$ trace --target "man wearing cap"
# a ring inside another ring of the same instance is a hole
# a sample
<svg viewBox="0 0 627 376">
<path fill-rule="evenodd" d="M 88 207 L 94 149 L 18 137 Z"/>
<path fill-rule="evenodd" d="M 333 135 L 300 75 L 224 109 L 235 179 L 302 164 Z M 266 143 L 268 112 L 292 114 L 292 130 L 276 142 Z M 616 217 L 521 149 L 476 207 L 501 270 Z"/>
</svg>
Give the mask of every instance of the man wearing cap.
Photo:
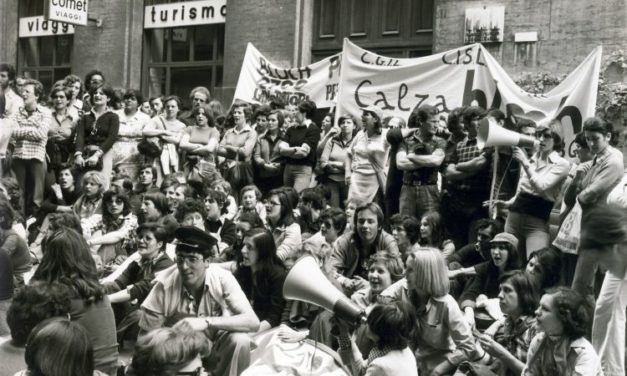
<svg viewBox="0 0 627 376">
<path fill-rule="evenodd" d="M 316 150 L 320 137 L 321 132 L 317 125 L 312 120 L 317 108 L 314 102 L 307 100 L 300 103 L 298 107 L 297 117 L 298 121 L 295 125 L 287 129 L 283 141 L 279 143 L 279 154 L 285 158 L 286 163 L 283 177 L 284 185 L 292 187 L 299 193 L 310 185 L 313 168 L 316 162 Z"/>
<path fill-rule="evenodd" d="M 439 121 L 437 117 L 437 109 L 429 105 L 423 105 L 417 110 L 418 129 L 404 139 L 404 141 L 396 155 L 397 168 L 404 171 L 403 180 L 400 197 L 400 214 L 412 215 L 419 219 L 428 211 L 438 211 L 440 202 L 437 184 L 438 176 L 438 169 L 444 160 L 446 144 L 444 140 L 435 135 Z"/>
<path fill-rule="evenodd" d="M 447 192 L 442 198 L 441 214 L 450 236 L 458 249 L 469 242 L 469 230 L 472 224 L 479 219 L 488 217 L 487 209 L 483 206 L 483 202 L 489 199 L 491 179 L 491 156 L 492 148 L 479 149 L 477 145 L 477 129 L 479 121 L 484 117 L 484 109 L 472 106 L 467 108 L 463 113 L 464 124 L 467 131 L 467 137 L 458 143 L 456 149 L 451 157 L 451 162 L 447 167 L 445 174 L 447 181 Z"/>
<path fill-rule="evenodd" d="M 211 355 L 206 363 L 212 368 L 207 370 L 216 375 L 240 375 L 250 364 L 250 338 L 247 332 L 257 332 L 259 325 L 259 321 L 241 288 L 231 273 L 211 264 L 210 259 L 211 250 L 216 244 L 216 239 L 200 229 L 190 226 L 182 226 L 174 233 L 178 242 L 176 249 L 177 269 L 170 269 L 157 278 L 157 282 L 143 304 L 139 325 L 143 333 L 165 326 L 177 326 L 203 332 L 212 343 Z"/>
</svg>

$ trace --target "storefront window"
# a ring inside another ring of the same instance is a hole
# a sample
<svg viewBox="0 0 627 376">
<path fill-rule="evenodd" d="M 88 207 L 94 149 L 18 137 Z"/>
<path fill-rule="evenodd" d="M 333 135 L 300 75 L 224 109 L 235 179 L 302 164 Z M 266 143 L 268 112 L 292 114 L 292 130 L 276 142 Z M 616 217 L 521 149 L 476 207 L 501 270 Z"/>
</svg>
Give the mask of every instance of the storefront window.
<svg viewBox="0 0 627 376">
<path fill-rule="evenodd" d="M 18 71 L 26 77 L 39 80 L 48 91 L 56 81 L 61 80 L 71 72 L 71 53 L 73 45 L 73 36 L 69 35 L 61 35 L 59 36 L 53 36 L 22 38 L 20 40 L 20 57 L 18 67 Z"/>
<path fill-rule="evenodd" d="M 143 83 L 144 89 L 150 96 L 171 95 L 178 95 L 186 108 L 191 106 L 188 96 L 191 89 L 197 86 L 206 86 L 213 94 L 215 88 L 222 86 L 224 46 L 224 24 L 213 24 L 163 29 L 145 29 L 145 36 L 146 46 L 144 78 Z"/>
</svg>

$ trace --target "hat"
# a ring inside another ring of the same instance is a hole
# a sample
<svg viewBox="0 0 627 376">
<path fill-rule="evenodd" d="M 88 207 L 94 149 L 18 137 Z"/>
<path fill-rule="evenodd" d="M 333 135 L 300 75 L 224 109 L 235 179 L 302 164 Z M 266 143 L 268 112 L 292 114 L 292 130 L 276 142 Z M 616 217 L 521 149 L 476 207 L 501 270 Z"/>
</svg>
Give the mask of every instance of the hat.
<svg viewBox="0 0 627 376">
<path fill-rule="evenodd" d="M 513 235 L 509 233 L 503 232 L 498 234 L 490 241 L 490 244 L 497 243 L 507 243 L 513 246 L 514 250 L 518 248 L 518 239 Z"/>
<path fill-rule="evenodd" d="M 175 232 L 175 237 L 177 241 L 176 250 L 186 252 L 195 252 L 203 255 L 204 256 L 209 256 L 213 247 L 217 244 L 217 239 L 216 239 L 208 233 L 194 226 L 180 226 Z"/>
<path fill-rule="evenodd" d="M 373 105 L 370 105 L 362 109 L 362 111 L 367 112 L 373 113 L 379 120 L 382 120 L 383 118 L 383 112 L 381 108 L 377 106 Z"/>
</svg>

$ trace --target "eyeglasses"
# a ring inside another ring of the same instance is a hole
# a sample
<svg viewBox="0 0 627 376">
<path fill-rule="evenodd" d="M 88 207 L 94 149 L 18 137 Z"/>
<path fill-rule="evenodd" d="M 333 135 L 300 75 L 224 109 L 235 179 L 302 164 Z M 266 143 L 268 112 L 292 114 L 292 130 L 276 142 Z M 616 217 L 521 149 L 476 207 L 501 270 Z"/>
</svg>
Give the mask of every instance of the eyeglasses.
<svg viewBox="0 0 627 376">
<path fill-rule="evenodd" d="M 194 256 L 188 257 L 184 256 L 176 255 L 176 263 L 180 265 L 186 263 L 189 265 L 197 265 L 198 263 L 203 261 L 203 259 L 199 257 L 192 257 Z"/>
<path fill-rule="evenodd" d="M 200 366 L 193 371 L 183 372 L 177 372 L 176 375 L 179 376 L 199 376 L 203 374 L 203 367 L 201 366 Z"/>
</svg>

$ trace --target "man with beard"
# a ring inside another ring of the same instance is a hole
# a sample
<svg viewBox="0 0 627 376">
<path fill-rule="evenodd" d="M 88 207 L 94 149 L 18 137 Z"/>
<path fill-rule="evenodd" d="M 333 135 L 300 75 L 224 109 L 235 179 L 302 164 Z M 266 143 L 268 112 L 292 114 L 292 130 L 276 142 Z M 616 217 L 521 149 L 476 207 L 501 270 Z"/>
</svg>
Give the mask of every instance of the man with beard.
<svg viewBox="0 0 627 376">
<path fill-rule="evenodd" d="M 142 310 L 139 325 L 143 334 L 151 330 L 165 326 L 170 326 L 203 332 L 212 344 L 211 356 L 204 361 L 212 375 L 238 375 L 249 366 L 251 337 L 246 333 L 258 331 L 259 320 L 234 276 L 228 271 L 211 264 L 210 259 L 211 249 L 216 245 L 216 239 L 205 232 L 193 226 L 183 226 L 178 229 L 175 234 L 177 240 L 176 253 L 177 268 L 169 270 L 157 278 L 156 284 L 142 305 Z"/>
<path fill-rule="evenodd" d="M 195 115 L 193 114 L 193 110 L 198 107 L 202 104 L 208 104 L 211 98 L 210 96 L 210 92 L 205 86 L 199 86 L 192 89 L 190 93 L 189 98 L 192 103 L 192 108 L 188 110 L 181 111 L 177 118 L 187 126 L 191 126 L 196 125 Z"/>
<path fill-rule="evenodd" d="M 396 154 L 396 161 L 398 169 L 404 171 L 403 180 L 400 196 L 400 213 L 413 216 L 420 219 L 423 214 L 429 211 L 438 211 L 440 203 L 439 193 L 437 185 L 438 175 L 438 169 L 445 157 L 445 141 L 435 135 L 439 121 L 437 117 L 437 109 L 429 105 L 422 105 L 417 112 L 418 129 L 406 138 Z"/>
</svg>

